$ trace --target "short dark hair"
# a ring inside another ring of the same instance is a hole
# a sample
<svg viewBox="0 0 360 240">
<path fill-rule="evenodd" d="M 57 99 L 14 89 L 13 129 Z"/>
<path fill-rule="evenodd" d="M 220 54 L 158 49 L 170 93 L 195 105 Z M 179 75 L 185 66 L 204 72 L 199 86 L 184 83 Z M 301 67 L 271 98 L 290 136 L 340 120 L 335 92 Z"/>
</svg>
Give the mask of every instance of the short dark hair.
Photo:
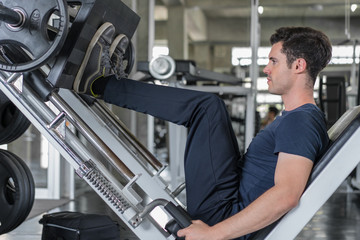
<svg viewBox="0 0 360 240">
<path fill-rule="evenodd" d="M 277 116 L 279 112 L 278 108 L 274 106 L 269 106 L 269 107 L 268 111 L 271 112 L 273 112 L 275 116 Z"/>
<path fill-rule="evenodd" d="M 313 29 L 309 27 L 283 27 L 278 29 L 270 38 L 270 42 L 272 45 L 279 42 L 282 42 L 282 52 L 286 55 L 288 67 L 290 68 L 292 63 L 298 58 L 302 58 L 306 60 L 308 73 L 314 85 L 317 76 L 321 70 L 325 68 L 330 61 L 332 56 L 332 47 L 330 42 L 328 38 L 325 34 L 320 31 Z"/>
</svg>

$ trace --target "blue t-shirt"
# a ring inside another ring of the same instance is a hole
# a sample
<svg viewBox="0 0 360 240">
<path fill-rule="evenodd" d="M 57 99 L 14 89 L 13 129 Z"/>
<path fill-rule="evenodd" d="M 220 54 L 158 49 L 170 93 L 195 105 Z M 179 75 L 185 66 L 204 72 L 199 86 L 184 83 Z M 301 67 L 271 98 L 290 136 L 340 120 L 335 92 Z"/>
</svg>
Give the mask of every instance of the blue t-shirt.
<svg viewBox="0 0 360 240">
<path fill-rule="evenodd" d="M 241 162 L 241 168 L 242 170 L 240 182 L 241 208 L 244 208 L 252 202 L 258 197 L 274 185 L 274 176 L 279 152 L 283 152 L 302 156 L 314 161 L 318 159 L 326 151 L 329 141 L 326 128 L 325 117 L 319 108 L 312 104 L 305 104 L 291 111 L 283 111 L 281 116 L 279 116 L 269 125 L 263 130 L 258 133 L 249 146 Z"/>
</svg>

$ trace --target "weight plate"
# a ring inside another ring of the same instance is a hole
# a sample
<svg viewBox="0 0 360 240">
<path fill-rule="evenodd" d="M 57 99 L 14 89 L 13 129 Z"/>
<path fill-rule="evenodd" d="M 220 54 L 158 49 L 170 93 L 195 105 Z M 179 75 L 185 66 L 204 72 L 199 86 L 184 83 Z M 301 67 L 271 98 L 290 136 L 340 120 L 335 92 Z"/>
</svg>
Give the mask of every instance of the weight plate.
<svg viewBox="0 0 360 240">
<path fill-rule="evenodd" d="M 19 165 L 1 151 L 0 156 L 0 161 L 7 161 L 7 168 L 4 168 L 8 171 L 5 175 L 8 177 L 5 181 L 6 185 L 5 192 L 5 198 L 8 202 L 8 205 L 4 204 L 4 208 L 12 211 L 8 212 L 13 216 L 8 215 L 5 221 L 1 221 L 4 226 L 3 232 L 10 232 L 14 227 L 18 225 L 19 218 L 22 218 L 25 202 L 26 204 L 24 197 L 19 197 L 18 192 L 19 189 L 23 189 L 26 191 L 25 194 L 27 193 L 27 189 L 28 183 L 27 185 L 22 176 L 24 172 L 18 167 Z"/>
<path fill-rule="evenodd" d="M 0 234 L 8 232 L 12 230 L 25 220 L 29 212 L 30 204 L 32 208 L 34 194 L 33 193 L 35 187 L 30 171 L 27 166 L 21 163 L 22 160 L 5 150 L 0 150 L 0 204 L 1 208 L 0 217 Z"/>
<path fill-rule="evenodd" d="M 24 181 L 27 182 L 29 184 L 29 188 L 30 192 L 27 199 L 28 199 L 28 205 L 29 207 L 27 208 L 26 217 L 27 217 L 31 210 L 35 199 L 35 182 L 32 174 L 29 168 L 25 162 L 19 157 L 13 153 L 8 151 L 8 154 L 12 155 L 13 157 L 17 159 L 17 162 L 21 164 L 23 169 L 24 169 L 26 174 L 23 176 L 28 178 L 28 181 Z"/>
<path fill-rule="evenodd" d="M 1 55 L 7 63 L 12 64 L 20 63 L 24 62 L 31 61 L 31 58 L 27 55 L 25 53 L 20 47 L 14 45 L 8 44 L 2 44 L 0 47 L 1 47 L 1 51 L 0 53 Z"/>
<path fill-rule="evenodd" d="M 0 144 L 7 144 L 15 140 L 19 137 L 29 128 L 30 122 L 12 102 L 0 91 Z M 25 61 L 30 60 L 28 56 L 24 54 L 24 52 L 20 50 L 15 46 L 8 44 L 2 46 L 6 57 L 8 62 L 13 63 Z"/>
<path fill-rule="evenodd" d="M 168 79 L 170 77 L 175 73 L 176 65 L 175 61 L 169 56 L 167 55 L 161 55 L 159 56 L 154 58 L 150 61 L 149 66 L 149 71 L 151 75 L 152 76 L 157 79 L 160 80 Z"/>
<path fill-rule="evenodd" d="M 17 227 L 26 219 L 30 212 L 32 208 L 34 202 L 35 194 L 35 185 L 34 180 L 29 168 L 23 160 L 13 153 L 3 149 L 1 153 L 10 159 L 17 167 L 20 171 L 22 175 L 24 187 L 22 192 L 21 193 L 23 197 L 22 202 L 19 201 L 20 207 L 20 211 L 18 215 L 17 216 L 17 220 L 12 223 L 11 228 L 7 231 L 11 231 Z"/>
<path fill-rule="evenodd" d="M 30 124 L 30 122 L 14 104 L 8 99 L 4 93 L 0 91 L 0 144 L 7 144 L 15 140 L 21 136 L 28 128 Z"/>
<path fill-rule="evenodd" d="M 0 53 L 2 50 L 1 45 L 6 44 L 10 44 L 23 49 L 31 54 L 32 60 L 18 63 L 10 63 L 3 59 L 0 62 L 0 69 L 5 71 L 14 72 L 22 72 L 34 70 L 45 64 L 48 60 L 56 55 L 64 44 L 66 38 L 68 27 L 68 20 L 67 5 L 65 0 L 41 0 L 37 1 L 21 0 L 3 0 L 3 6 L 14 10 L 20 13 L 23 17 L 24 21 L 21 26 L 13 26 L 5 23 L 0 25 Z M 51 22 L 51 27 L 48 23 Z"/>
</svg>

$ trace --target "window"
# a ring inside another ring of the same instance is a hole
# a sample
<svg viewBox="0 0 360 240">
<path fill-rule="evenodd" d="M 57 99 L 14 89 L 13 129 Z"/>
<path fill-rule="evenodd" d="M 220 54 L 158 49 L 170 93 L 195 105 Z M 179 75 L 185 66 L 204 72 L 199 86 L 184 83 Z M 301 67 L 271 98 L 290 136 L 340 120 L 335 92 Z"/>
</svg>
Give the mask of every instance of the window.
<svg viewBox="0 0 360 240">
<path fill-rule="evenodd" d="M 330 64 L 352 64 L 353 60 L 353 46 L 349 45 L 347 46 L 333 46 L 333 53 L 332 51 L 333 56 Z M 232 65 L 234 66 L 238 65 L 243 66 L 247 66 L 251 64 L 251 47 L 232 47 Z M 271 47 L 259 47 L 258 52 L 258 65 L 263 66 L 267 65 L 268 61 L 268 55 L 270 51 Z M 360 48 L 355 47 L 355 63 L 359 63 Z"/>
</svg>

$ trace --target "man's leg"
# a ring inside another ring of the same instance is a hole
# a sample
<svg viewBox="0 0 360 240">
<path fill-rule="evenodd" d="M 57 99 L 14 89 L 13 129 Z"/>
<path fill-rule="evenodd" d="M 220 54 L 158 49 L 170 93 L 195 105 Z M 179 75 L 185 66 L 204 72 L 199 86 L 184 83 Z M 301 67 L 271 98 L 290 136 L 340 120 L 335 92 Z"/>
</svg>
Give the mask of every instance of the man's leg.
<svg viewBox="0 0 360 240">
<path fill-rule="evenodd" d="M 168 87 L 159 86 L 126 79 L 117 80 L 113 77 L 108 77 L 103 97 L 106 102 L 147 114 L 184 126 L 189 129 L 185 153 L 185 173 L 187 197 L 187 210 L 194 219 L 200 219 L 212 225 L 231 215 L 233 203 L 238 202 L 238 182 L 240 173 L 236 166 L 240 156 L 237 143 L 226 108 L 222 100 L 213 94 Z"/>
<path fill-rule="evenodd" d="M 185 155 L 185 175 L 187 187 L 187 210 L 194 219 L 200 219 L 211 225 L 220 221 L 234 213 L 233 208 L 239 200 L 238 187 L 240 173 L 237 168 L 237 163 L 240 157 L 237 143 L 224 102 L 213 94 L 148 84 L 125 79 L 122 72 L 112 68 L 122 67 L 122 56 L 127 48 L 128 40 L 124 35 L 113 39 L 114 27 L 109 23 L 104 23 L 95 34 L 88 48 L 74 85 L 75 91 L 91 95 L 95 97 L 102 97 L 109 103 L 141 112 L 178 124 L 188 127 L 189 131 Z M 108 61 L 112 59 L 112 64 Z"/>
</svg>

